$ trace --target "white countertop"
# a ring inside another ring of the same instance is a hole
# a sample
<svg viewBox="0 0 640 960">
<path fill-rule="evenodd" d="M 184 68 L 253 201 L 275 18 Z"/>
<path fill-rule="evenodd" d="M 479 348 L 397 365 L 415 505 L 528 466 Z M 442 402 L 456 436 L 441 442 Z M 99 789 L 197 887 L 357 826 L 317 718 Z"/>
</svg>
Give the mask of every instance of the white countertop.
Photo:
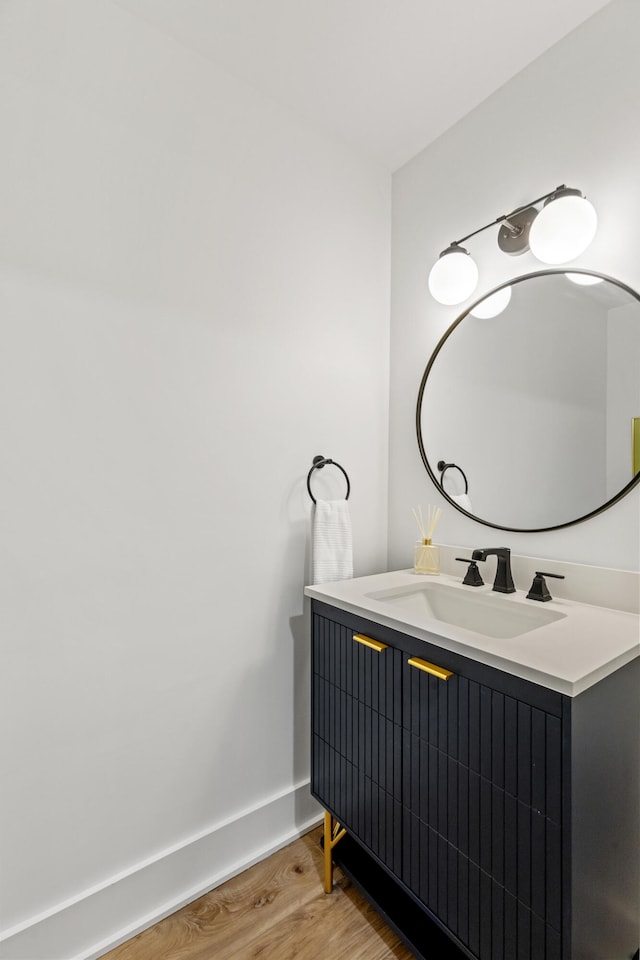
<svg viewBox="0 0 640 960">
<path fill-rule="evenodd" d="M 424 640 L 569 696 L 576 696 L 640 655 L 640 617 L 636 614 L 564 599 L 554 599 L 543 604 L 527 599 L 524 591 L 506 595 L 492 593 L 491 584 L 476 588 L 462 585 L 460 579 L 443 574 L 437 577 L 426 577 L 415 574 L 412 570 L 402 570 L 365 577 L 305 587 L 305 595 L 419 639 Z M 421 612 L 413 612 L 367 595 L 389 589 L 411 587 L 426 581 L 437 582 L 475 595 L 490 594 L 501 603 L 541 608 L 561 614 L 563 618 L 514 637 L 497 639 L 429 617 Z"/>
</svg>

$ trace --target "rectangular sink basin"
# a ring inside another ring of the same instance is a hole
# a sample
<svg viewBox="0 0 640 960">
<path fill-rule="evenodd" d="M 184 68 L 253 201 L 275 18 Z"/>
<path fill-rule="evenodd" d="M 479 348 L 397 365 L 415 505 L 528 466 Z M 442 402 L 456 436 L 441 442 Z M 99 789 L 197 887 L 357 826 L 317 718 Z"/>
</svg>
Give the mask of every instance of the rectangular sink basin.
<svg viewBox="0 0 640 960">
<path fill-rule="evenodd" d="M 406 587 L 400 587 L 368 594 L 370 598 L 380 601 L 407 613 L 414 620 L 421 617 L 433 619 L 497 639 L 507 639 L 516 637 L 564 618 L 566 614 L 550 610 L 531 601 L 514 601 L 503 595 L 472 593 L 473 588 L 460 588 L 430 581 Z"/>
</svg>

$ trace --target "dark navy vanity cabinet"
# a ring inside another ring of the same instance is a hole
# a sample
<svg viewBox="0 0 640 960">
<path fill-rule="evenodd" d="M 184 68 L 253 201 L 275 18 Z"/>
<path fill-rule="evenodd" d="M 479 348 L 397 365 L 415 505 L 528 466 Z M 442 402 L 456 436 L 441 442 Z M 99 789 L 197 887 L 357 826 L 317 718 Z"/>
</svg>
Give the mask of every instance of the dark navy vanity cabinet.
<svg viewBox="0 0 640 960">
<path fill-rule="evenodd" d="M 448 956 L 498 960 L 627 960 L 637 951 L 639 894 L 638 833 L 639 660 L 635 660 L 574 699 L 453 652 L 405 635 L 314 599 L 313 604 L 312 793 L 348 833 L 335 847 L 334 856 L 405 938 L 418 957 L 433 957 L 433 935 L 441 936 Z"/>
</svg>

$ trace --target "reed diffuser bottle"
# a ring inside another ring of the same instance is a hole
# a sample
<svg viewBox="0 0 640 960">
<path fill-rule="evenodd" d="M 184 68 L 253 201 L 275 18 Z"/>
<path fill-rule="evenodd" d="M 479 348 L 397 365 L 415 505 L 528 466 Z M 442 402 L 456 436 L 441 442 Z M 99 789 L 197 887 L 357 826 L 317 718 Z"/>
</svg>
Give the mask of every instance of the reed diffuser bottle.
<svg viewBox="0 0 640 960">
<path fill-rule="evenodd" d="M 414 570 L 416 574 L 436 575 L 440 574 L 440 556 L 439 547 L 431 542 L 442 509 L 428 506 L 427 523 L 425 527 L 422 511 L 420 506 L 413 511 L 422 538 L 416 542 L 414 550 Z"/>
</svg>

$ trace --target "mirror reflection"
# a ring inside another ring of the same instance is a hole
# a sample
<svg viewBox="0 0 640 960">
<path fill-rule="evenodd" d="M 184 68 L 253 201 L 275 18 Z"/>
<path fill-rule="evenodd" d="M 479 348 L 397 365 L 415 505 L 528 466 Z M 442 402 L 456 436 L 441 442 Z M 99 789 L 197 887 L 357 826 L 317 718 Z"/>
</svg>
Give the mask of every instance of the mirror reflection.
<svg viewBox="0 0 640 960">
<path fill-rule="evenodd" d="M 483 317 L 482 301 L 461 315 L 438 345 L 425 372 L 418 397 L 417 420 L 419 449 L 430 475 L 452 502 L 486 524 L 513 530 L 543 530 L 577 522 L 611 504 L 640 480 L 633 472 L 631 437 L 632 418 L 640 416 L 640 297 L 623 283 L 586 271 L 547 271 L 519 278 L 506 286 L 512 295 L 498 316 Z M 453 463 L 461 468 L 438 469 Z"/>
</svg>

